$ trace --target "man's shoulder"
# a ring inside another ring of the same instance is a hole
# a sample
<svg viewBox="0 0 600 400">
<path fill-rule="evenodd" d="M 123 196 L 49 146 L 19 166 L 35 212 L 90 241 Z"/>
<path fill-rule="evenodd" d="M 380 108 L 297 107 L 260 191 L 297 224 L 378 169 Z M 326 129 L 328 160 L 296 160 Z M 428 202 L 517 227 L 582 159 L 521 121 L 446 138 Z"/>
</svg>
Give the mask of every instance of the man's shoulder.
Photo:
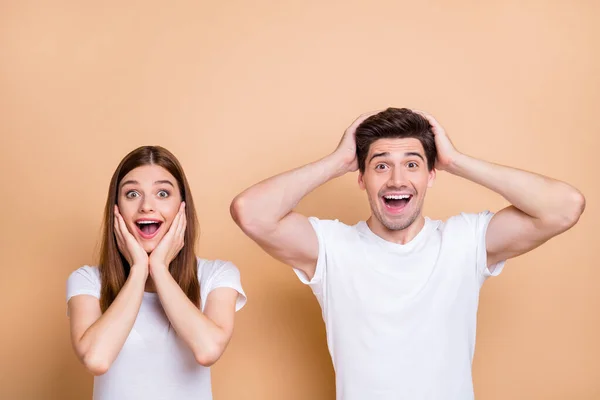
<svg viewBox="0 0 600 400">
<path fill-rule="evenodd" d="M 485 228 L 493 216 L 493 212 L 486 210 L 478 212 L 461 212 L 451 216 L 444 220 L 439 220 L 439 225 L 438 229 L 445 233 L 450 232 L 453 234 L 460 234 L 462 230 L 463 233 L 471 232 L 476 232 Z"/>
<path fill-rule="evenodd" d="M 351 223 L 347 223 L 336 218 L 336 219 L 321 218 L 314 216 L 307 217 L 313 226 L 317 225 L 320 226 L 334 229 L 351 230 L 358 230 L 365 222 L 364 220 L 360 220 L 352 224 Z"/>
<path fill-rule="evenodd" d="M 329 219 L 310 216 L 312 217 L 308 217 L 309 221 L 319 237 L 333 237 L 346 238 L 359 235 L 364 230 L 364 226 L 366 226 L 366 221 L 361 220 L 353 224 L 346 223 L 338 219 Z"/>
</svg>

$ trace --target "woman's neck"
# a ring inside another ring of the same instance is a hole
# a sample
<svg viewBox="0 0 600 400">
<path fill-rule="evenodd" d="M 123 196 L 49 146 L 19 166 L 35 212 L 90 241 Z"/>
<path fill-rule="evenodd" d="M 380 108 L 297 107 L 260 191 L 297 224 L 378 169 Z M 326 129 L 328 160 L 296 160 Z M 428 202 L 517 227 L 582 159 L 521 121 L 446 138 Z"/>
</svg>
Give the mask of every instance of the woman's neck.
<svg viewBox="0 0 600 400">
<path fill-rule="evenodd" d="M 156 288 L 153 280 L 151 276 L 149 274 L 148 276 L 145 284 L 145 288 L 144 291 L 146 292 L 150 292 L 154 293 L 156 292 Z"/>
</svg>

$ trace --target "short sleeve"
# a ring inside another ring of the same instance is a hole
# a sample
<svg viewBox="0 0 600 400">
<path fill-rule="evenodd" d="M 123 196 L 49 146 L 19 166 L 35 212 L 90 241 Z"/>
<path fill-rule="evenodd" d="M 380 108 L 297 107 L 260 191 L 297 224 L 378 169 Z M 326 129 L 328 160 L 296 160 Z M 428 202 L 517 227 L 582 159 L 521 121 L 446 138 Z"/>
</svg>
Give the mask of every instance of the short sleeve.
<svg viewBox="0 0 600 400">
<path fill-rule="evenodd" d="M 100 273 L 98 267 L 84 266 L 71 273 L 67 280 L 66 295 L 66 299 L 67 303 L 72 297 L 79 295 L 90 295 L 100 299 L 101 286 Z"/>
<path fill-rule="evenodd" d="M 316 286 L 320 285 L 323 280 L 326 268 L 326 262 L 325 229 L 326 222 L 332 222 L 330 221 L 321 220 L 315 217 L 309 217 L 308 219 L 316 234 L 318 242 L 318 255 L 315 273 L 311 280 L 309 280 L 305 273 L 301 270 L 297 268 L 293 268 L 293 270 L 302 283 L 311 286 L 314 290 Z"/>
<path fill-rule="evenodd" d="M 487 267 L 487 255 L 486 236 L 489 223 L 494 215 L 494 213 L 489 211 L 485 211 L 477 214 L 473 214 L 472 216 L 475 220 L 475 235 L 477 246 L 477 269 L 481 284 L 490 277 L 499 275 L 503 270 L 506 260 L 502 260 L 491 266 Z"/>
<path fill-rule="evenodd" d="M 318 242 L 318 253 L 316 266 L 314 276 L 309 280 L 303 271 L 297 268 L 292 269 L 302 283 L 309 286 L 324 311 L 326 306 L 327 288 L 326 284 L 328 271 L 334 261 L 336 252 L 340 245 L 344 246 L 343 231 L 341 228 L 346 226 L 338 220 L 319 219 L 315 217 L 308 217 L 309 221 L 315 232 Z"/>
<path fill-rule="evenodd" d="M 201 281 L 200 283 L 201 287 L 202 309 L 203 309 L 210 292 L 218 288 L 226 287 L 236 290 L 238 294 L 236 302 L 236 312 L 243 308 L 247 301 L 247 298 L 241 284 L 241 278 L 239 270 L 233 263 L 227 261 L 217 260 L 212 261 L 202 260 L 199 263 Z"/>
</svg>

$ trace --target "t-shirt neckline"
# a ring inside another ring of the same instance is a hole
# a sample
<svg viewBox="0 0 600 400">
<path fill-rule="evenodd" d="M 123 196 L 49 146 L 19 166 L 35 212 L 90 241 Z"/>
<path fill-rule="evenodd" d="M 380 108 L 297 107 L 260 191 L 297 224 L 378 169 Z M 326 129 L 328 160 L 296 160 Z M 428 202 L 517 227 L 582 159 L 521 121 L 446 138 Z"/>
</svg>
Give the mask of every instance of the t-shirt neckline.
<svg viewBox="0 0 600 400">
<path fill-rule="evenodd" d="M 424 217 L 424 225 L 415 237 L 405 244 L 401 244 L 389 241 L 376 234 L 371 230 L 366 221 L 360 221 L 357 226 L 359 231 L 367 236 L 379 244 L 393 251 L 399 251 L 404 252 L 412 250 L 416 246 L 423 241 L 433 224 L 429 217 Z"/>
</svg>

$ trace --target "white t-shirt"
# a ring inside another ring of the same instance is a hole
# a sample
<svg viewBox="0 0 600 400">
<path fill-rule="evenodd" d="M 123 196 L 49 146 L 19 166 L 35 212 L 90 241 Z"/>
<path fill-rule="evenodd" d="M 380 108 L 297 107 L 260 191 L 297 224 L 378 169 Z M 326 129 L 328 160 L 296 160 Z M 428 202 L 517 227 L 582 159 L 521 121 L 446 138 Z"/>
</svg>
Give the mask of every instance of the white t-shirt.
<svg viewBox="0 0 600 400">
<path fill-rule="evenodd" d="M 480 287 L 488 277 L 498 275 L 504 266 L 504 260 L 488 270 L 486 258 L 485 232 L 493 214 L 487 211 L 477 214 L 460 214 L 444 222 L 425 218 L 424 226 L 414 239 L 403 245 L 389 242 L 374 234 L 363 220 L 352 227 L 335 220 L 309 219 L 318 236 L 319 252 L 315 275 L 310 282 L 300 270 L 294 270 L 302 282 L 309 285 L 320 304 L 326 327 L 328 346 L 335 370 L 337 399 L 350 400 L 418 399 L 423 400 L 465 400 L 474 398 L 471 370 L 475 345 L 476 319 Z"/>
<path fill-rule="evenodd" d="M 145 292 L 135 323 L 118 356 L 106 373 L 95 377 L 93 396 L 94 400 L 188 400 L 212 400 L 210 368 L 202 366 L 196 362 L 192 352 L 178 336 L 170 325 L 156 293 Z M 246 304 L 246 297 L 241 285 L 239 271 L 233 263 L 219 260 L 198 259 L 198 271 L 201 295 L 201 307 L 203 311 L 209 292 L 220 287 L 234 288 L 238 293 L 236 312 Z M 67 280 L 67 302 L 71 297 L 84 294 L 100 298 L 100 273 L 97 267 L 83 266 L 72 273 Z"/>
</svg>

